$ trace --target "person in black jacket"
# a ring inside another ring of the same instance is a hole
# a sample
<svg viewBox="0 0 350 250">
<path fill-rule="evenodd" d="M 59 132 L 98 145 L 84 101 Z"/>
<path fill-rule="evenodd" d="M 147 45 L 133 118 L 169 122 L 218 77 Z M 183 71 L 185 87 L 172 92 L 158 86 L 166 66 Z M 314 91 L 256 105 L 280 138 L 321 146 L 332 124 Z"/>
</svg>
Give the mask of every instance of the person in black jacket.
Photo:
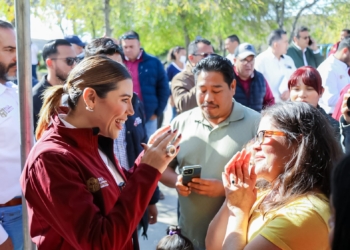
<svg viewBox="0 0 350 250">
<path fill-rule="evenodd" d="M 47 68 L 48 73 L 42 77 L 42 79 L 34 86 L 32 90 L 33 100 L 33 108 L 34 128 L 35 131 L 39 117 L 39 113 L 43 104 L 42 96 L 45 90 L 49 87 L 57 85 L 63 85 L 68 76 L 69 72 L 73 69 L 76 64 L 78 60 L 74 51 L 71 44 L 67 40 L 61 39 L 57 39 L 48 42 L 44 45 L 42 55 Z"/>
<path fill-rule="evenodd" d="M 146 131 L 145 122 L 146 117 L 143 105 L 136 93 L 134 93 L 132 99 L 132 103 L 134 111 L 133 115 L 128 117 L 118 137 L 114 142 L 114 153 L 120 164 L 120 165 L 126 169 L 130 169 L 139 155 L 143 150 L 141 143 L 147 144 L 148 138 Z M 106 56 L 122 64 L 124 64 L 122 60 L 124 56 L 120 47 L 110 38 L 97 38 L 85 46 L 85 57 L 101 54 Z M 147 237 L 148 224 L 153 224 L 157 222 L 157 209 L 156 204 L 159 200 L 159 188 L 157 187 L 154 193 L 147 209 L 138 227 L 139 230 L 143 229 L 143 236 Z"/>
</svg>

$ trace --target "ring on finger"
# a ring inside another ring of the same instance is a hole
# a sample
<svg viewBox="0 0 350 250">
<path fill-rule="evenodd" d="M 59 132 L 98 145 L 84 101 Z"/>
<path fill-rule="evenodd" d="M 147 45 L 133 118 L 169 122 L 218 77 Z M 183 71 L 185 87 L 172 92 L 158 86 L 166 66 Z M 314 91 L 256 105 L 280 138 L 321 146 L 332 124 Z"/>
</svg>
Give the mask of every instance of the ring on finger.
<svg viewBox="0 0 350 250">
<path fill-rule="evenodd" d="M 166 149 L 166 155 L 170 157 L 173 157 L 176 153 L 176 147 L 173 145 L 171 144 L 167 146 Z"/>
</svg>

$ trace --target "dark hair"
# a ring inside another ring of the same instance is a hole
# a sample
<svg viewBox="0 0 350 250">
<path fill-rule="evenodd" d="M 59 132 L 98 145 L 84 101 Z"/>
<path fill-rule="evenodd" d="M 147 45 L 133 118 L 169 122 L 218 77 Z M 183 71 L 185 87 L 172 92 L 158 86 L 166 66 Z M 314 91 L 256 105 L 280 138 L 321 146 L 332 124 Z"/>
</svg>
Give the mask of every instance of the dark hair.
<svg viewBox="0 0 350 250">
<path fill-rule="evenodd" d="M 228 85 L 230 89 L 232 83 L 235 78 L 232 64 L 230 60 L 226 58 L 216 54 L 211 54 L 211 55 L 199 61 L 199 62 L 196 66 L 193 71 L 195 76 L 195 80 L 197 81 L 198 74 L 202 71 L 207 72 L 218 72 L 222 73 L 225 82 L 228 84 Z"/>
<path fill-rule="evenodd" d="M 85 56 L 87 57 L 96 55 L 100 54 L 105 55 L 112 55 L 116 53 L 120 54 L 123 59 L 124 55 L 123 52 L 120 46 L 114 43 L 114 41 L 110 38 L 97 38 L 88 43 L 85 48 Z"/>
<path fill-rule="evenodd" d="M 176 60 L 175 53 L 179 53 L 181 50 L 185 50 L 185 48 L 180 46 L 176 46 L 176 47 L 170 49 L 168 53 L 167 58 L 168 62 L 173 61 L 175 61 Z"/>
<path fill-rule="evenodd" d="M 211 45 L 211 42 L 209 40 L 202 38 L 198 38 L 200 39 L 196 39 L 196 40 L 191 42 L 188 47 L 188 54 L 191 55 L 196 54 L 198 50 L 197 44 L 199 43 L 203 43 L 207 45 Z"/>
<path fill-rule="evenodd" d="M 343 29 L 342 32 L 346 32 L 349 36 L 350 34 L 350 29 Z"/>
<path fill-rule="evenodd" d="M 156 250 L 194 250 L 194 247 L 191 241 L 186 237 L 181 234 L 181 230 L 180 227 L 176 226 L 169 226 L 166 231 L 167 232 L 167 236 L 163 237 L 159 242 L 156 248 Z"/>
<path fill-rule="evenodd" d="M 301 102 L 286 102 L 278 103 L 269 107 L 262 111 L 262 117 L 269 117 L 276 129 L 284 132 L 289 146 L 296 145 L 295 150 L 290 156 L 290 161 L 284 166 L 284 172 L 278 176 L 271 188 L 272 192 L 276 192 L 280 198 L 276 201 L 264 201 L 261 206 L 263 213 L 267 213 L 273 209 L 277 209 L 302 196 L 319 192 L 329 197 L 330 193 L 330 176 L 335 163 L 339 160 L 342 155 L 340 144 L 334 136 L 334 133 L 326 118 L 320 111 L 309 104 Z"/>
<path fill-rule="evenodd" d="M 1 20 L 0 21 L 0 28 L 7 29 L 14 29 L 13 25 L 11 23 Z"/>
<path fill-rule="evenodd" d="M 300 32 L 310 31 L 309 30 L 308 28 L 304 26 L 301 26 L 299 27 L 295 30 L 294 35 L 295 37 L 300 38 Z"/>
<path fill-rule="evenodd" d="M 119 38 L 122 40 L 137 39 L 139 41 L 140 41 L 139 36 L 137 32 L 131 30 L 131 31 L 126 32 Z"/>
<path fill-rule="evenodd" d="M 36 138 L 39 139 L 44 131 L 48 126 L 50 121 L 50 117 L 55 113 L 60 105 L 61 99 L 63 94 L 68 94 L 68 104 L 70 109 L 74 110 L 84 89 L 88 87 L 94 89 L 100 98 L 105 98 L 108 92 L 117 89 L 118 85 L 117 83 L 126 79 L 132 79 L 127 69 L 121 64 L 105 56 L 99 55 L 85 58 L 80 63 L 76 65 L 70 73 L 65 84 L 63 85 L 56 85 L 48 88 L 43 95 L 43 105 L 40 111 L 38 125 L 36 131 Z"/>
<path fill-rule="evenodd" d="M 236 41 L 236 43 L 237 41 L 239 45 L 240 43 L 240 41 L 237 35 L 233 34 L 235 35 L 231 35 L 226 38 L 227 39 L 228 39 L 232 42 Z"/>
<path fill-rule="evenodd" d="M 52 40 L 45 44 L 42 51 L 42 54 L 44 62 L 45 62 L 47 58 L 51 55 L 59 53 L 58 52 L 57 47 L 60 46 L 73 46 L 67 40 L 63 39 L 55 39 L 57 40 Z"/>
<path fill-rule="evenodd" d="M 350 198 L 349 194 L 350 190 L 350 183 L 349 179 L 350 173 L 350 155 L 348 155 L 344 158 L 343 158 L 335 168 L 332 174 L 331 189 L 333 206 L 335 210 L 335 223 L 334 227 L 333 234 L 332 250 L 337 250 L 350 249 L 349 230 L 350 232 L 350 217 L 349 213 L 350 205 Z"/>
<path fill-rule="evenodd" d="M 288 81 L 288 88 L 289 90 L 298 83 L 298 80 L 301 79 L 301 80 L 305 85 L 313 87 L 318 94 L 321 95 L 322 93 L 322 79 L 318 71 L 314 68 L 310 66 L 304 66 L 300 68 L 299 68 L 291 75 L 289 80 Z"/>
<path fill-rule="evenodd" d="M 272 31 L 269 36 L 268 41 L 269 46 L 272 46 L 274 42 L 276 42 L 282 39 L 282 35 L 284 35 L 288 33 L 282 29 L 278 29 L 273 31 Z"/>
<path fill-rule="evenodd" d="M 350 51 L 350 37 L 345 37 L 340 43 L 338 47 L 337 51 L 339 51 L 345 48 L 348 48 Z"/>
</svg>

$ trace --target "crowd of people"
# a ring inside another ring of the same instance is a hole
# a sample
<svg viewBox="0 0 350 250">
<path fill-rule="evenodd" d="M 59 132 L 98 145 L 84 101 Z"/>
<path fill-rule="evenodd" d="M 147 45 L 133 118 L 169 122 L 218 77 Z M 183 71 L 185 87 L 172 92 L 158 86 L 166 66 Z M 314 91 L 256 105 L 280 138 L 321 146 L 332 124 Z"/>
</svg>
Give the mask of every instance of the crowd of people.
<svg viewBox="0 0 350 250">
<path fill-rule="evenodd" d="M 350 204 L 346 195 L 350 190 L 348 179 L 350 156 L 345 156 L 350 150 L 350 79 L 348 70 L 350 65 L 350 30 L 344 29 L 327 58 L 320 53 L 316 41 L 309 36 L 309 28 L 302 26 L 295 30 L 292 43 L 288 44 L 287 33 L 281 29 L 273 30 L 268 38 L 268 48 L 259 55 L 249 42 L 241 42 L 237 35 L 229 35 L 225 41 L 227 57 L 216 54 L 212 42 L 199 36 L 186 47 L 176 46 L 169 51 L 168 58 L 169 63 L 165 68 L 160 60 L 143 49 L 138 32 L 127 31 L 118 39 L 105 37 L 95 39 L 85 44 L 76 35 L 50 41 L 43 46 L 42 55 L 48 72 L 33 86 L 33 115 L 35 142 L 21 173 L 19 103 L 16 79 L 16 45 L 16 33 L 10 22 L 0 21 L 0 250 L 23 249 L 22 196 L 26 199 L 30 236 L 38 249 L 140 249 L 138 238 L 142 235 L 147 236 L 147 225 L 157 223 L 157 203 L 161 197 L 158 182 L 178 191 L 178 225 L 170 227 L 155 249 L 161 250 L 186 249 L 190 250 L 219 249 L 349 249 L 350 242 L 347 236 L 350 218 L 347 214 Z M 163 112 L 168 102 L 173 108 L 171 125 L 162 126 Z M 200 169 L 200 175 L 195 176 L 185 183 L 185 169 L 195 166 Z M 37 63 L 32 59 L 33 73 Z"/>
</svg>

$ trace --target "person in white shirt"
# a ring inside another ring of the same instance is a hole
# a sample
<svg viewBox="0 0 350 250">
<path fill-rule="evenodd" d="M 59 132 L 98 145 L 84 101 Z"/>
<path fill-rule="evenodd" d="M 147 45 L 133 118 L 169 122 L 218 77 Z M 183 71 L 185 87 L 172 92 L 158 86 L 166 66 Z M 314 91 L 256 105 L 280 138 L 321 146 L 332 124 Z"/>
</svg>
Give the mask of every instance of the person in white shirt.
<svg viewBox="0 0 350 250">
<path fill-rule="evenodd" d="M 19 99 L 16 85 L 9 81 L 15 79 L 17 69 L 16 64 L 16 40 L 14 28 L 10 23 L 0 20 L 0 249 L 23 249 L 22 201 L 21 196 L 22 195 L 19 180 L 21 172 L 20 141 Z"/>
<path fill-rule="evenodd" d="M 32 72 L 32 77 L 36 79 L 38 79 L 36 69 L 37 69 L 38 61 L 38 48 L 36 44 L 32 42 L 31 45 L 31 56 Z"/>
<path fill-rule="evenodd" d="M 335 106 L 337 102 L 340 97 L 340 92 L 346 85 L 350 83 L 350 77 L 349 79 L 348 69 L 350 65 L 350 37 L 349 37 L 342 40 L 339 45 L 337 52 L 333 55 L 329 56 L 317 69 L 321 76 L 322 80 L 322 84 L 325 89 L 323 95 L 319 104 L 328 114 L 332 114 L 334 110 Z"/>
<path fill-rule="evenodd" d="M 225 41 L 225 48 L 229 54 L 225 57 L 230 60 L 232 64 L 234 64 L 235 52 L 236 49 L 240 43 L 240 41 L 237 35 L 231 35 L 227 37 Z"/>
<path fill-rule="evenodd" d="M 255 62 L 255 69 L 264 75 L 265 78 L 269 84 L 276 102 L 288 100 L 289 96 L 288 85 L 288 81 L 290 76 L 296 69 L 292 58 L 286 54 L 288 46 L 288 42 L 287 33 L 281 29 L 277 29 L 272 32 L 269 36 L 269 48 L 257 56 Z"/>
</svg>

